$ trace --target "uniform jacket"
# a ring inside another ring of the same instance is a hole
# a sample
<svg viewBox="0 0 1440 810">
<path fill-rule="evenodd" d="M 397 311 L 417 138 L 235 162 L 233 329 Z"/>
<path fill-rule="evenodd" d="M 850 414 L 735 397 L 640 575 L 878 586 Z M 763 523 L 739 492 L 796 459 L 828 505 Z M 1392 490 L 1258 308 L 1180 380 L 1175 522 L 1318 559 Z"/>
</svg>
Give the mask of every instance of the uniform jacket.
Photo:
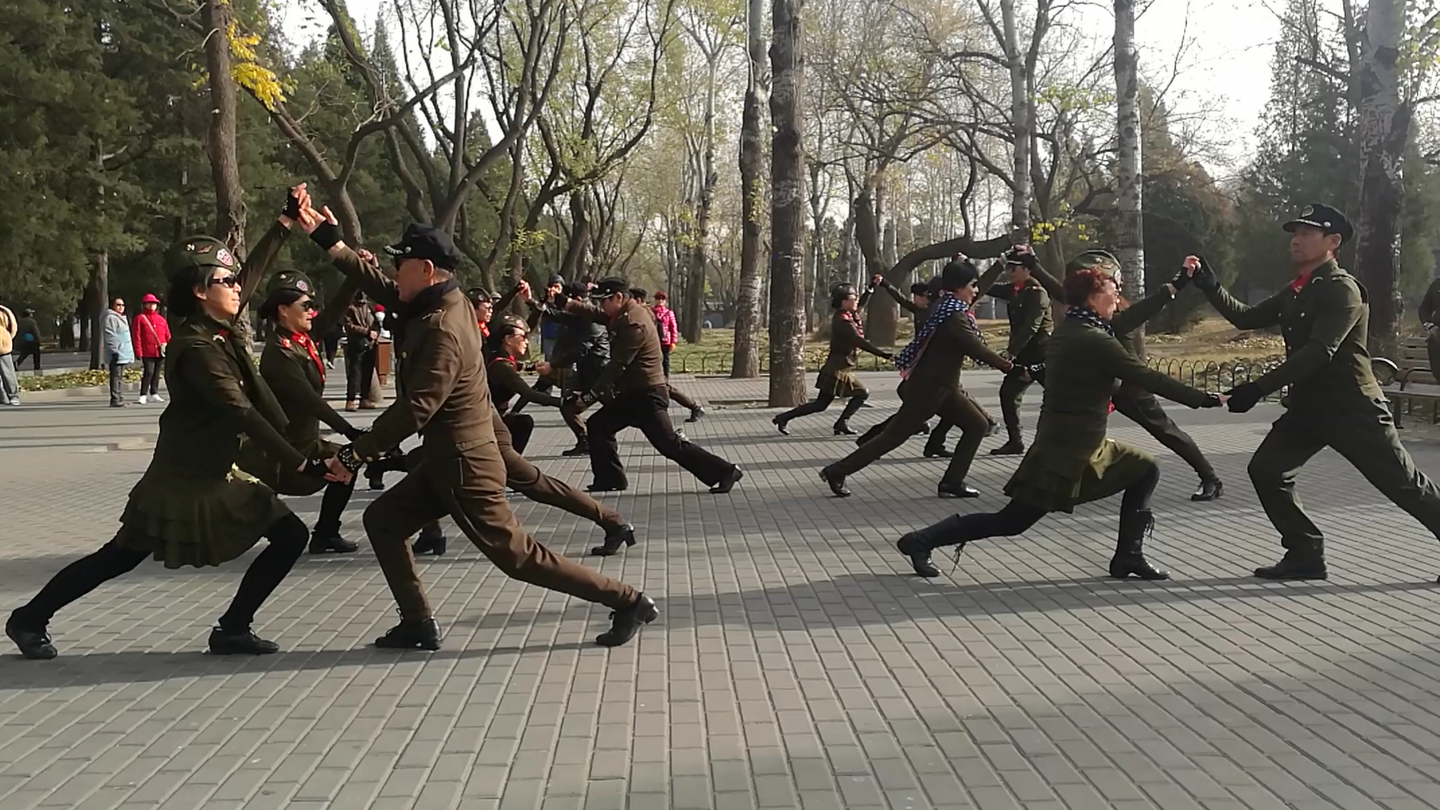
<svg viewBox="0 0 1440 810">
<path fill-rule="evenodd" d="M 481 361 L 481 339 L 472 305 L 453 280 L 430 287 L 408 302 L 401 302 L 394 283 L 375 265 L 364 262 L 347 246 L 334 259 L 335 266 L 349 278 L 355 280 L 371 299 L 400 315 L 393 338 L 396 349 L 396 399 L 374 422 L 370 431 L 352 444 L 356 455 L 372 461 L 417 432 L 423 437 L 425 459 L 461 457 L 466 450 L 495 442 L 491 400 L 485 366 Z"/>
<path fill-rule="evenodd" d="M 560 407 L 562 402 L 559 397 L 538 391 L 528 384 L 520 374 L 515 359 L 510 357 L 497 357 L 490 361 L 487 373 L 493 403 L 495 408 L 502 414 L 508 412 L 514 398 L 518 397 L 522 401 L 550 407 Z"/>
<path fill-rule="evenodd" d="M 678 326 L 674 312 L 666 306 L 657 304 L 652 310 L 658 329 L 662 345 L 666 347 L 673 347 L 678 341 Z"/>
<path fill-rule="evenodd" d="M 1205 403 L 1207 395 L 1145 365 L 1114 338 L 1097 327 L 1075 318 L 1063 318 L 1051 337 L 1047 348 L 1044 397 L 1037 431 L 1029 455 L 1041 459 L 1047 469 L 1064 478 L 1079 481 L 1087 465 L 1095 465 L 1097 475 L 1102 472 L 1107 459 L 1096 455 L 1106 446 L 1107 422 L 1112 398 L 1122 384 L 1134 386 L 1195 408 Z"/>
<path fill-rule="evenodd" d="M 610 358 L 599 378 L 590 387 L 592 391 L 603 392 L 613 389 L 616 394 L 647 390 L 666 385 L 660 342 L 653 315 L 648 307 L 638 301 L 628 300 L 613 318 L 609 318 L 597 305 L 571 300 L 567 305 L 567 311 L 596 323 L 608 324 L 610 347 Z"/>
<path fill-rule="evenodd" d="M 833 375 L 854 370 L 857 366 L 858 354 L 861 350 L 882 357 L 885 352 L 864 338 L 857 314 L 837 311 L 832 318 L 829 352 L 825 363 L 821 370 L 822 375 Z"/>
<path fill-rule="evenodd" d="M 1212 304 L 1237 329 L 1261 329 L 1279 325 L 1285 342 L 1287 359 L 1282 364 L 1254 381 L 1267 396 L 1289 384 L 1289 406 L 1292 411 L 1320 410 L 1362 403 L 1370 404 L 1385 397 L 1373 374 L 1367 346 L 1368 310 L 1365 288 L 1352 276 L 1331 260 L 1315 269 L 1301 284 L 1282 288 L 1279 292 L 1253 307 L 1240 302 L 1221 287 L 1205 291 Z"/>
<path fill-rule="evenodd" d="M 135 363 L 134 347 L 129 325 L 124 316 L 111 309 L 107 309 L 103 326 L 103 341 L 107 363 L 112 360 L 121 365 Z"/>
<path fill-rule="evenodd" d="M 12 311 L 0 304 L 0 355 L 10 354 L 13 349 L 13 342 L 18 330 L 18 322 Z"/>
<path fill-rule="evenodd" d="M 134 355 L 143 358 L 159 358 L 163 356 L 163 348 L 169 341 L 171 336 L 169 326 L 165 318 L 157 311 L 147 312 L 142 310 L 135 318 L 132 330 Z"/>
</svg>

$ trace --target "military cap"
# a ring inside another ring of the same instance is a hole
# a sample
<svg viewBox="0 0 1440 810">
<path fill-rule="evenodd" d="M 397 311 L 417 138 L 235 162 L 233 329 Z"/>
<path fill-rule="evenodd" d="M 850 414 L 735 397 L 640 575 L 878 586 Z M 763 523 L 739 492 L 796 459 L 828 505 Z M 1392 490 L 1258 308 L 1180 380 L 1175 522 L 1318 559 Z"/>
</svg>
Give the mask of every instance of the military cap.
<svg viewBox="0 0 1440 810">
<path fill-rule="evenodd" d="M 1120 262 L 1113 254 L 1107 251 L 1098 249 L 1094 249 L 1081 252 L 1070 259 L 1066 265 L 1066 272 L 1070 273 L 1085 269 L 1096 269 L 1111 277 L 1116 276 L 1120 271 Z"/>
<path fill-rule="evenodd" d="M 266 290 L 267 296 L 283 290 L 292 290 L 314 296 L 316 291 L 312 282 L 303 274 L 297 271 L 281 271 L 274 276 L 268 284 Z"/>
<path fill-rule="evenodd" d="M 183 239 L 173 244 L 166 252 L 163 262 L 163 271 L 167 277 L 172 277 L 182 271 L 197 267 L 209 267 L 236 270 L 238 264 L 233 254 L 223 242 L 205 235 L 195 235 Z"/>
<path fill-rule="evenodd" d="M 398 259 L 413 258 L 429 260 L 437 267 L 447 270 L 457 268 L 461 260 L 461 255 L 450 236 L 442 230 L 426 225 L 415 223 L 407 227 L 399 243 L 387 246 L 383 249 L 390 255 Z"/>
<path fill-rule="evenodd" d="M 601 279 L 595 288 L 589 291 L 590 297 L 594 299 L 602 299 L 617 294 L 629 294 L 629 283 L 625 278 L 617 276 L 609 276 Z"/>
<path fill-rule="evenodd" d="M 1321 230 L 1325 235 L 1336 234 L 1341 237 L 1342 244 L 1353 238 L 1354 232 L 1352 224 L 1342 212 L 1331 206 L 1317 203 L 1305 207 L 1298 216 L 1288 221 L 1282 226 L 1286 232 L 1293 232 L 1300 226 L 1309 226 Z"/>
</svg>

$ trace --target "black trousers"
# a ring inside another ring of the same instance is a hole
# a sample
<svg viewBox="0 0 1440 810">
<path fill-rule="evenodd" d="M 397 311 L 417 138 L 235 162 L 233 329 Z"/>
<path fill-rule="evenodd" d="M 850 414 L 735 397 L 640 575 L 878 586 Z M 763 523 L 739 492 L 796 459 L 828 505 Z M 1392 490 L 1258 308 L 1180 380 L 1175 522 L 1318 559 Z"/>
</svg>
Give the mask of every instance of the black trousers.
<svg viewBox="0 0 1440 810">
<path fill-rule="evenodd" d="M 146 552 L 125 548 L 113 540 L 95 552 L 72 563 L 56 574 L 29 603 L 15 611 L 16 621 L 24 628 L 43 629 L 60 610 L 90 593 L 104 583 L 131 571 L 151 555 Z M 250 629 L 258 610 L 289 572 L 305 548 L 308 533 L 303 522 L 293 514 L 288 514 L 267 529 L 263 535 L 270 543 L 253 561 L 243 578 L 228 610 L 219 620 L 220 627 L 227 632 L 236 633 Z"/>
<path fill-rule="evenodd" d="M 731 473 L 735 465 L 677 436 L 668 414 L 669 402 L 668 386 L 663 386 L 622 394 L 605 405 L 588 420 L 589 449 L 595 486 L 620 489 L 629 485 L 618 451 L 615 434 L 627 427 L 639 428 L 653 447 L 666 457 L 676 462 L 708 486 L 714 486 Z"/>
<path fill-rule="evenodd" d="M 15 356 L 14 363 L 17 371 L 27 357 L 32 358 L 33 370 L 38 373 L 41 369 L 41 349 L 38 341 L 25 344 L 21 346 Z"/>
<path fill-rule="evenodd" d="M 837 398 L 834 392 L 822 390 L 815 400 L 804 403 L 778 416 L 777 420 L 782 423 L 791 421 L 797 418 L 825 411 Z M 856 413 L 868 398 L 868 391 L 862 391 L 849 398 L 846 405 L 836 423 L 837 428 L 847 423 L 852 416 Z"/>
<path fill-rule="evenodd" d="M 142 375 L 139 394 L 143 396 L 152 396 L 158 393 L 157 389 L 163 366 L 164 359 L 159 357 L 141 357 Z"/>
<path fill-rule="evenodd" d="M 502 417 L 504 423 L 511 433 L 511 445 L 517 453 L 523 454 L 533 434 L 535 427 L 535 422 L 533 417 L 527 414 L 520 414 L 512 412 Z"/>
<path fill-rule="evenodd" d="M 347 342 L 345 355 L 347 403 L 352 401 L 369 400 L 371 393 L 371 383 L 375 368 L 375 349 L 362 342 Z"/>
<path fill-rule="evenodd" d="M 996 513 L 976 513 L 952 516 L 922 531 L 932 535 L 931 547 L 949 546 L 994 537 L 1008 537 L 1022 535 L 1048 513 L 1045 509 L 1012 499 Z M 1158 465 L 1152 462 L 1147 471 L 1126 489 L 1122 497 L 1121 510 L 1122 515 L 1150 509 L 1151 499 L 1160 477 Z"/>
<path fill-rule="evenodd" d="M 1135 394 L 1123 389 L 1112 398 L 1115 410 L 1138 424 L 1164 446 L 1180 457 L 1193 468 L 1203 481 L 1216 480 L 1218 477 L 1213 467 L 1193 439 L 1179 427 L 1167 414 L 1154 394 L 1142 391 Z"/>
</svg>

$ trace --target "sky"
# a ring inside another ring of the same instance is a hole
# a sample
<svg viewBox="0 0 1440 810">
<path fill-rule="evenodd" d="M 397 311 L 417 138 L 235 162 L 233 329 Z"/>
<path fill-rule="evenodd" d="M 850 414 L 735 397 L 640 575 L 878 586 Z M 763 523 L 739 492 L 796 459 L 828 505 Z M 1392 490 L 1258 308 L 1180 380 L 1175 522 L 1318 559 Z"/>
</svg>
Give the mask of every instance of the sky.
<svg viewBox="0 0 1440 810">
<path fill-rule="evenodd" d="M 1216 148 L 1200 157 L 1214 175 L 1221 178 L 1241 168 L 1253 150 L 1259 114 L 1269 98 L 1271 49 L 1280 28 L 1272 2 L 1235 0 L 1152 0 L 1137 22 L 1137 39 L 1142 69 L 1148 79 L 1157 83 L 1175 77 L 1164 100 L 1175 116 L 1211 111 L 1200 127 L 1206 141 Z M 1071 22 L 1103 46 L 1113 35 L 1113 17 L 1110 2 L 1082 0 L 1068 12 Z M 285 30 L 297 44 L 323 34 L 328 17 L 315 4 L 284 0 Z M 349 0 L 350 11 L 362 30 L 370 31 L 380 8 L 392 8 L 388 0 Z M 1023 10 L 1027 0 L 1017 3 Z"/>
</svg>

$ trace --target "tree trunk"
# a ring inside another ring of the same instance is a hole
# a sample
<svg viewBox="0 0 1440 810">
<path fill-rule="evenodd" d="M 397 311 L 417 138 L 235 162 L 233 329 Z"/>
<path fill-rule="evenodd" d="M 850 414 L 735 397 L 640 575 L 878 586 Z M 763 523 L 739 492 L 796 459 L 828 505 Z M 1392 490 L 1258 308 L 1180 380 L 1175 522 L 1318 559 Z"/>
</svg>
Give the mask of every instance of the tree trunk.
<svg viewBox="0 0 1440 810">
<path fill-rule="evenodd" d="M 1117 176 L 1119 217 L 1117 225 L 1117 257 L 1120 261 L 1125 295 L 1135 301 L 1144 296 L 1144 259 L 1140 124 L 1138 112 L 1138 86 L 1134 0 L 1115 0 L 1114 65 L 1117 95 L 1117 129 L 1118 145 Z M 1134 333 L 1143 341 L 1143 326 Z"/>
<path fill-rule="evenodd" d="M 1360 164 L 1359 212 L 1357 226 L 1356 273 L 1369 292 L 1370 317 L 1368 331 L 1371 354 L 1392 357 L 1399 340 L 1402 303 L 1400 299 L 1399 270 L 1401 243 L 1401 222 L 1405 193 L 1402 158 L 1411 118 L 1409 107 L 1401 103 L 1398 81 L 1397 62 L 1405 15 L 1405 0 L 1372 0 L 1367 13 L 1359 72 L 1360 95 L 1358 129 Z"/>
<path fill-rule="evenodd" d="M 1000 0 L 1006 60 L 1010 76 L 1011 96 L 1012 178 L 1011 235 L 1018 242 L 1028 242 L 1030 234 L 1029 210 L 1031 195 L 1030 170 L 1031 127 L 1029 121 L 1029 96 L 1027 90 L 1026 64 L 1019 47 L 1014 0 Z"/>
<path fill-rule="evenodd" d="M 765 83 L 765 61 L 766 47 L 763 0 L 747 0 L 747 19 L 748 80 L 743 105 L 739 158 L 742 194 L 742 240 L 734 332 L 734 345 L 731 377 L 736 378 L 753 378 L 760 374 L 758 338 L 761 327 L 760 284 L 759 266 L 761 247 L 761 192 L 760 172 L 763 159 L 761 133 L 761 107 Z"/>
<path fill-rule="evenodd" d="M 806 335 L 802 244 L 804 193 L 804 171 L 801 126 L 803 64 L 801 12 L 804 0 L 772 0 L 772 42 L 770 54 L 773 81 L 770 102 L 772 132 L 771 187 L 770 330 L 770 368 L 769 406 L 790 407 L 805 401 L 804 350 Z"/>
<path fill-rule="evenodd" d="M 215 237 L 226 244 L 238 260 L 246 256 L 245 234 L 246 213 L 236 151 L 237 91 L 232 75 L 229 47 L 234 17 L 228 0 L 205 0 L 203 22 L 207 33 L 204 41 L 211 106 L 211 117 L 209 129 L 209 153 L 216 198 L 216 212 Z M 251 334 L 248 306 L 236 317 L 236 332 L 243 336 L 242 345 L 249 349 Z"/>
</svg>

